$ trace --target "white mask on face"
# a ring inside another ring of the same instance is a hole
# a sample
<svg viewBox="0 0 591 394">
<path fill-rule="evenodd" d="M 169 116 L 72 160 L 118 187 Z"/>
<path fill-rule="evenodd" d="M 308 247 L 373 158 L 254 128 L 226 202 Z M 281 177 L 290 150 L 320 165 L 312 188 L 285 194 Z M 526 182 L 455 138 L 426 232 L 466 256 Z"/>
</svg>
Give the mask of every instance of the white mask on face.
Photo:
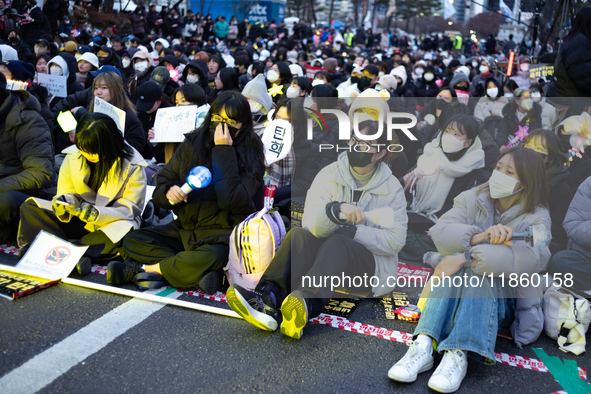
<svg viewBox="0 0 591 394">
<path fill-rule="evenodd" d="M 57 66 L 51 66 L 50 69 L 50 74 L 52 75 L 63 76 L 63 71 L 61 67 Z"/>
<path fill-rule="evenodd" d="M 424 79 L 427 81 L 432 81 L 434 79 L 434 75 L 431 73 L 427 73 L 424 75 Z"/>
<path fill-rule="evenodd" d="M 498 94 L 498 88 L 494 87 L 496 88 L 490 88 L 486 91 L 488 96 L 492 98 L 496 98 Z"/>
<path fill-rule="evenodd" d="M 131 60 L 126 58 L 122 59 L 122 64 L 124 68 L 130 67 L 129 66 L 131 62 Z"/>
<path fill-rule="evenodd" d="M 290 86 L 287 90 L 286 95 L 288 98 L 295 98 L 299 96 L 301 91 L 301 89 L 298 85 L 298 87 L 294 87 Z"/>
<path fill-rule="evenodd" d="M 187 83 L 189 84 L 193 84 L 198 83 L 199 79 L 199 77 L 195 75 L 187 75 L 186 80 Z"/>
<path fill-rule="evenodd" d="M 261 104 L 255 101 L 249 100 L 249 104 L 251 111 L 253 114 L 262 111 L 263 107 Z"/>
<path fill-rule="evenodd" d="M 504 93 L 504 97 L 509 98 L 515 97 L 514 96 L 514 94 L 512 93 Z"/>
<path fill-rule="evenodd" d="M 311 85 L 314 87 L 318 85 L 325 84 L 325 81 L 320 79 L 316 79 L 312 81 Z"/>
<path fill-rule="evenodd" d="M 146 61 L 143 61 L 135 63 L 134 68 L 137 72 L 141 72 L 145 71 L 148 67 L 148 62 Z"/>
<path fill-rule="evenodd" d="M 521 71 L 525 71 L 524 72 L 529 70 L 529 64 L 527 63 L 523 63 L 525 64 L 521 64 L 520 67 Z"/>
<path fill-rule="evenodd" d="M 450 134 L 447 134 L 443 135 L 441 140 L 442 150 L 447 153 L 455 153 L 460 151 L 465 148 L 464 147 L 464 141 L 460 141 L 454 136 Z"/>
<path fill-rule="evenodd" d="M 477 61 L 473 61 L 472 64 L 472 65 L 475 69 L 478 65 L 478 62 Z"/>
<path fill-rule="evenodd" d="M 541 93 L 539 92 L 533 92 L 532 94 L 531 92 L 531 97 L 534 102 L 540 102 L 541 98 Z"/>
<path fill-rule="evenodd" d="M 279 78 L 279 74 L 274 70 L 270 69 L 269 71 L 268 69 L 266 76 L 268 81 L 272 83 L 276 82 Z"/>
<path fill-rule="evenodd" d="M 303 107 L 306 108 L 311 108 L 313 104 L 314 106 L 314 101 L 312 97 L 306 97 L 304 100 Z"/>
<path fill-rule="evenodd" d="M 521 107 L 525 109 L 527 111 L 531 110 L 533 107 L 534 102 L 533 101 L 531 98 L 526 98 L 521 101 Z"/>
<path fill-rule="evenodd" d="M 499 171 L 495 170 L 489 180 L 489 184 L 490 196 L 494 199 L 498 199 L 511 196 L 521 191 L 522 188 L 515 192 L 514 191 L 516 186 L 519 181 Z"/>
<path fill-rule="evenodd" d="M 423 74 L 424 70 L 423 68 L 416 68 L 415 70 L 415 74 L 420 76 L 421 75 Z"/>
<path fill-rule="evenodd" d="M 489 72 L 489 68 L 486 66 L 481 65 L 479 69 L 481 74 L 484 74 Z"/>
</svg>

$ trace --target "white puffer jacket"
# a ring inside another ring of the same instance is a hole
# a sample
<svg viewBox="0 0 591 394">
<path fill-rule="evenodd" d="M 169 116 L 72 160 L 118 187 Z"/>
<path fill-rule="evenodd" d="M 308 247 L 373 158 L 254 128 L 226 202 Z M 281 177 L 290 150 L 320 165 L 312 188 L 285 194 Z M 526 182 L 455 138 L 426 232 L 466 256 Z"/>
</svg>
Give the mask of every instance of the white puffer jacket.
<svg viewBox="0 0 591 394">
<path fill-rule="evenodd" d="M 331 221 L 326 213 L 326 205 L 332 202 L 343 202 L 351 204 L 355 190 L 363 191 L 357 205 L 366 212 L 377 208 L 390 207 L 394 210 L 394 223 L 388 228 L 382 228 L 375 224 L 368 221 L 364 221 L 358 225 L 354 240 L 365 246 L 374 255 L 375 263 L 375 276 L 379 278 L 379 284 L 372 289 L 375 296 L 387 294 L 395 288 L 398 260 L 397 254 L 405 244 L 407 227 L 406 203 L 402 187 L 387 165 L 382 163 L 377 167 L 372 178 L 367 185 L 358 188 L 350 171 L 349 162 L 347 152 L 342 152 L 338 160 L 322 169 L 315 178 L 307 194 L 302 222 L 302 226 L 312 233 L 315 237 L 327 237 L 340 226 Z M 388 281 L 389 276 L 393 278 Z"/>
</svg>

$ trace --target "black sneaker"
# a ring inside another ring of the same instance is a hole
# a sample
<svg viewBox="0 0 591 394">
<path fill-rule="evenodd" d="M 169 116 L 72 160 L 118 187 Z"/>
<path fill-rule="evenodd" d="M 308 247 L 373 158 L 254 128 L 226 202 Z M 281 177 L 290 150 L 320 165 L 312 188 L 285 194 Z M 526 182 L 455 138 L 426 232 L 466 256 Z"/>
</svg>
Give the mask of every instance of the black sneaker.
<svg viewBox="0 0 591 394">
<path fill-rule="evenodd" d="M 269 331 L 275 331 L 278 326 L 279 313 L 275 308 L 272 298 L 267 294 L 255 291 L 250 291 L 238 285 L 231 285 L 228 289 L 226 296 L 227 302 L 231 309 L 237 313 L 248 322 L 258 328 Z"/>
<path fill-rule="evenodd" d="M 218 291 L 222 284 L 223 278 L 223 274 L 218 271 L 212 271 L 202 276 L 198 284 L 200 289 L 205 293 L 209 295 L 213 295 Z"/>
<path fill-rule="evenodd" d="M 119 285 L 133 281 L 135 275 L 143 271 L 142 264 L 132 259 L 129 259 L 124 262 L 118 261 L 113 261 L 108 264 L 107 269 L 107 283 L 112 284 Z"/>
<path fill-rule="evenodd" d="M 90 257 L 85 257 L 83 256 L 77 263 L 76 267 L 78 274 L 84 276 L 88 275 L 91 271 L 92 262 Z"/>
<path fill-rule="evenodd" d="M 281 333 L 295 339 L 300 339 L 303 334 L 303 330 L 308 321 L 309 315 L 308 307 L 305 299 L 303 295 L 300 291 L 296 290 L 286 297 L 281 306 L 281 311 L 283 319 L 281 326 Z"/>
</svg>

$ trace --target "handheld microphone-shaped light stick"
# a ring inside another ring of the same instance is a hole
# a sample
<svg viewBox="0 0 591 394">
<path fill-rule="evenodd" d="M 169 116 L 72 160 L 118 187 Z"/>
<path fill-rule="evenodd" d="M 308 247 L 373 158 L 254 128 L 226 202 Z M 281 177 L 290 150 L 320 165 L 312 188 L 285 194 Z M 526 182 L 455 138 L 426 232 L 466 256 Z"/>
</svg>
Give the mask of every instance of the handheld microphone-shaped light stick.
<svg viewBox="0 0 591 394">
<path fill-rule="evenodd" d="M 511 238 L 511 241 L 516 240 L 523 240 L 531 246 L 536 248 L 540 247 L 544 247 L 549 245 L 552 237 L 551 233 L 552 232 L 543 225 L 532 225 L 524 232 L 518 233 L 514 233 Z"/>
<path fill-rule="evenodd" d="M 181 188 L 181 189 L 185 194 L 189 194 L 192 190 L 197 189 L 205 188 L 211 183 L 212 177 L 211 171 L 207 168 L 203 166 L 197 166 L 192 169 L 187 177 L 186 182 Z M 175 203 L 169 200 L 170 205 L 174 205 Z"/>
<path fill-rule="evenodd" d="M 394 222 L 394 210 L 390 207 L 385 207 L 372 210 L 364 213 L 367 220 L 381 227 L 387 228 L 392 226 Z M 346 216 L 341 212 L 338 217 L 342 220 L 346 220 Z"/>
</svg>

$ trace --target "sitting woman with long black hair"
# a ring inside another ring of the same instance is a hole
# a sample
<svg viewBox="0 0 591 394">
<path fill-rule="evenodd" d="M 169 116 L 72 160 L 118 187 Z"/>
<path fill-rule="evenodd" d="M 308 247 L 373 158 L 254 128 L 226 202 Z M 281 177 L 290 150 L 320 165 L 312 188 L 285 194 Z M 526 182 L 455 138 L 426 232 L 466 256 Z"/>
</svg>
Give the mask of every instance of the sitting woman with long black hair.
<svg viewBox="0 0 591 394">
<path fill-rule="evenodd" d="M 27 200 L 21 207 L 21 222 L 19 227 L 18 242 L 20 247 L 30 245 L 41 229 L 64 239 L 78 239 L 77 243 L 84 245 L 97 245 L 88 249 L 87 254 L 95 257 L 101 254 L 116 254 L 123 238 L 130 230 L 139 228 L 146 189 L 145 161 L 137 151 L 125 142 L 115 123 L 109 116 L 99 113 L 86 113 L 76 127 L 75 144 L 65 150 L 66 156 L 60 169 L 57 192 L 51 203 L 53 211 L 40 208 L 33 199 Z"/>
<path fill-rule="evenodd" d="M 479 187 L 464 192 L 455 199 L 454 208 L 444 214 L 429 231 L 439 252 L 445 257 L 434 272 L 434 277 L 449 277 L 433 286 L 425 304 L 409 350 L 387 373 L 391 379 L 403 382 L 415 382 L 418 373 L 425 372 L 433 367 L 433 341 L 437 346 L 437 350 L 444 353 L 442 361 L 429 380 L 429 387 L 439 392 L 450 393 L 458 389 L 467 371 L 467 355 L 487 364 L 494 364 L 497 331 L 510 325 L 512 337 L 519 347 L 536 341 L 544 327 L 541 306 L 542 289 L 538 287 L 510 287 L 498 277 L 516 274 L 520 277 L 530 276 L 546 269 L 550 256 L 548 246 L 534 247 L 524 241 L 512 240 L 513 233 L 526 231 L 532 225 L 542 225 L 549 231 L 548 195 L 544 162 L 539 154 L 522 147 L 510 149 L 502 153 L 488 182 Z M 459 277 L 461 285 L 456 284 Z"/>
<path fill-rule="evenodd" d="M 124 253 L 129 259 L 124 262 L 113 262 L 108 265 L 107 282 L 114 284 L 120 284 L 131 281 L 145 263 L 147 272 L 160 273 L 172 285 L 178 288 L 200 288 L 209 294 L 214 293 L 221 284 L 223 268 L 228 261 L 229 249 L 229 236 L 234 226 L 256 210 L 252 198 L 261 186 L 265 169 L 263 144 L 253 131 L 252 116 L 248 102 L 240 93 L 228 91 L 221 94 L 215 99 L 209 112 L 200 128 L 186 135 L 186 139 L 176 151 L 171 159 L 157 176 L 157 184 L 153 197 L 154 203 L 162 208 L 173 209 L 178 219 L 167 225 L 147 228 L 128 234 L 123 243 Z M 191 170 L 198 165 L 207 167 L 212 173 L 211 183 L 205 188 L 194 190 L 187 195 L 180 189 Z"/>
</svg>

